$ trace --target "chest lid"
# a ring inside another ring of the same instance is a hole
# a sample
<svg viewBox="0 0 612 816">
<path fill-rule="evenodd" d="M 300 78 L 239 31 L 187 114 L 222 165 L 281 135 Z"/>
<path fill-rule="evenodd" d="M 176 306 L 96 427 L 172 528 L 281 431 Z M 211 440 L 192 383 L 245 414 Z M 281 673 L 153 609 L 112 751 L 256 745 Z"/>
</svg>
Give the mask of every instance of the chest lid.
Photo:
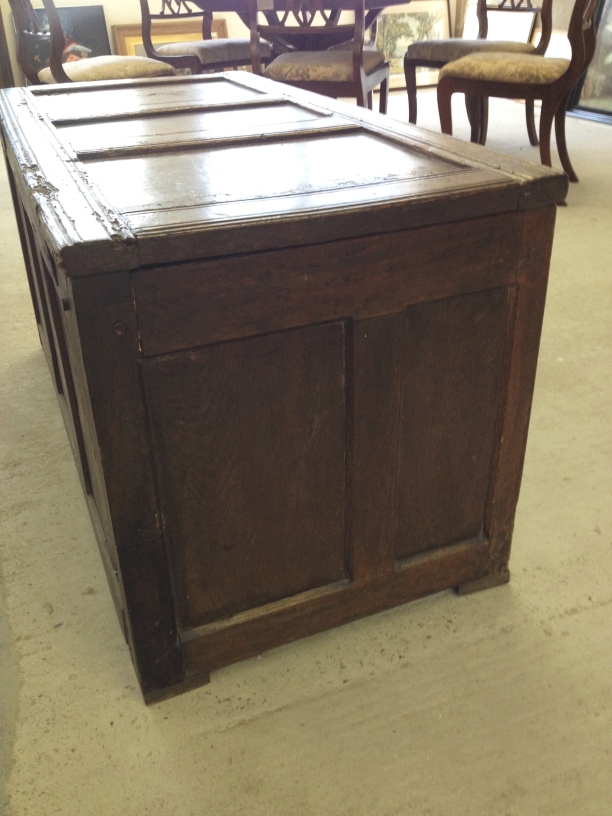
<svg viewBox="0 0 612 816">
<path fill-rule="evenodd" d="M 28 189 L 22 191 L 38 211 L 50 247 L 68 275 L 78 276 L 155 264 L 321 242 L 359 235 L 372 234 L 554 203 L 564 198 L 568 181 L 559 173 L 400 123 L 378 115 L 241 72 L 193 77 L 13 89 L 3 92 L 0 107 L 5 133 Z"/>
</svg>

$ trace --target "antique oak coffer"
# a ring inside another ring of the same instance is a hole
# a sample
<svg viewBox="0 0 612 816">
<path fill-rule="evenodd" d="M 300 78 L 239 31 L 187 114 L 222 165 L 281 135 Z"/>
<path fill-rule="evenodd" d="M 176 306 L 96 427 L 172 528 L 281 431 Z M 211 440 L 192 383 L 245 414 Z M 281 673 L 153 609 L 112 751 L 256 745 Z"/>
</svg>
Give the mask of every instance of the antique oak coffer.
<svg viewBox="0 0 612 816">
<path fill-rule="evenodd" d="M 3 141 L 35 314 L 116 606 L 147 702 L 207 681 L 211 670 L 340 623 L 446 588 L 475 589 L 507 581 L 509 551 L 525 449 L 557 202 L 565 198 L 567 180 L 558 173 L 240 72 L 163 80 L 12 89 L 2 94 Z"/>
</svg>

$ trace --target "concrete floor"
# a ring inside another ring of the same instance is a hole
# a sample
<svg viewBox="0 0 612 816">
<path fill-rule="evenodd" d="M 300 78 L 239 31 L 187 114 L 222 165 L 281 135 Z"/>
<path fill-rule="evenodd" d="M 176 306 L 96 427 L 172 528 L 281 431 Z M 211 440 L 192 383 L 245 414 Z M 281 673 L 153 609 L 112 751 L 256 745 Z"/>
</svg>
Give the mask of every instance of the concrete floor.
<svg viewBox="0 0 612 816">
<path fill-rule="evenodd" d="M 569 119 L 568 146 L 581 182 L 571 187 L 567 207 L 559 210 L 550 285 L 527 456 L 511 561 L 510 585 L 463 598 L 447 592 L 302 641 L 215 673 L 210 685 L 150 708 L 143 704 L 108 591 L 47 368 L 38 341 L 5 178 L 0 179 L 1 298 L 0 341 L 1 459 L 0 526 L 0 813 L 10 816 L 241 816 L 604 816 L 612 811 L 612 409 L 609 384 L 612 367 L 612 127 Z M 502 101 L 492 105 L 490 146 L 537 160 L 537 151 L 528 146 L 520 104 Z M 437 129 L 434 95 L 421 94 L 420 124 Z M 406 105 L 403 94 L 393 95 L 391 114 L 406 120 Z"/>
</svg>

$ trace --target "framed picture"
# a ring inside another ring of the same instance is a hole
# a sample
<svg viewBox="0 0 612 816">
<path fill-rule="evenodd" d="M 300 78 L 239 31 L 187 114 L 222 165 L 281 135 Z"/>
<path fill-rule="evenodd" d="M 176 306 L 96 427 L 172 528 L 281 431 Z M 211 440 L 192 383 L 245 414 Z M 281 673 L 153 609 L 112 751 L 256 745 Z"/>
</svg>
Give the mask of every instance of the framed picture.
<svg viewBox="0 0 612 816">
<path fill-rule="evenodd" d="M 62 58 L 63 63 L 104 55 L 110 55 L 111 52 L 103 5 L 66 7 L 57 9 L 64 33 L 66 42 Z M 39 70 L 48 66 L 49 60 L 49 41 L 37 43 L 30 42 L 30 61 Z M 34 10 L 39 20 L 43 31 L 48 33 L 49 29 L 47 15 L 44 9 L 38 8 Z"/>
<path fill-rule="evenodd" d="M 593 58 L 582 81 L 578 83 L 569 106 L 573 115 L 604 122 L 612 123 L 612 0 L 605 0 L 600 6 L 597 23 L 597 41 Z"/>
<path fill-rule="evenodd" d="M 487 13 L 488 27 L 487 40 L 498 41 L 530 42 L 534 32 L 537 11 L 533 10 L 514 9 L 498 10 L 488 8 Z M 477 39 L 479 27 L 477 16 L 477 0 L 469 0 L 466 8 L 462 35 L 463 39 Z"/>
<path fill-rule="evenodd" d="M 448 38 L 450 30 L 450 14 L 448 0 L 414 0 L 409 4 L 389 7 L 378 18 L 376 43 L 377 49 L 383 53 L 390 64 L 390 88 L 405 88 L 403 61 L 408 45 L 417 41 Z M 417 69 L 417 83 L 420 87 L 437 83 L 438 70 L 421 67 Z"/>
<path fill-rule="evenodd" d="M 202 18 L 196 18 L 192 20 L 185 20 L 172 22 L 152 21 L 152 41 L 154 46 L 168 43 L 197 41 L 202 39 Z M 111 26 L 115 51 L 116 55 L 133 56 L 146 56 L 142 39 L 141 24 Z M 227 38 L 228 34 L 226 21 L 223 19 L 211 21 L 212 38 Z"/>
</svg>

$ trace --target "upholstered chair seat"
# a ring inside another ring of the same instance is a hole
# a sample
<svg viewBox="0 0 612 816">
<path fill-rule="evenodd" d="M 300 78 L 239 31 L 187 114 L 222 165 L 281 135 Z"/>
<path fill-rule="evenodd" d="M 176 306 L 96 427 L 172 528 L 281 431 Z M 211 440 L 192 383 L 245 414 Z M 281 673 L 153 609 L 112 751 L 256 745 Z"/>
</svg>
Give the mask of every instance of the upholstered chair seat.
<svg viewBox="0 0 612 816">
<path fill-rule="evenodd" d="M 494 5 L 489 5 L 490 0 L 476 0 L 476 14 L 478 21 L 478 39 L 451 38 L 416 42 L 408 46 L 404 59 L 404 69 L 408 99 L 409 123 L 417 124 L 417 83 L 416 72 L 419 67 L 436 68 L 442 69 L 446 64 L 474 55 L 497 53 L 544 57 L 551 36 L 552 28 L 552 0 L 542 0 L 540 13 L 541 31 L 537 46 L 524 42 L 487 40 L 488 28 L 488 10 L 494 9 Z M 484 144 L 486 140 L 488 109 L 488 100 L 482 96 L 478 102 L 466 96 L 465 103 L 472 130 L 472 138 Z M 525 107 L 527 130 L 531 144 L 538 144 L 538 139 L 535 124 L 533 100 L 527 99 Z M 512 9 L 498 0 L 499 8 L 504 7 L 509 13 Z M 516 7 L 518 13 L 529 9 Z M 514 0 L 510 6 L 515 9 Z"/>
<path fill-rule="evenodd" d="M 351 82 L 353 78 L 353 58 L 352 51 L 337 49 L 318 52 L 291 52 L 280 55 L 264 70 L 264 77 L 283 82 Z M 385 65 L 385 57 L 381 52 L 363 49 L 363 63 L 366 76 Z"/>
<path fill-rule="evenodd" d="M 406 54 L 406 58 L 411 59 L 423 60 L 429 62 L 450 62 L 461 58 L 473 53 L 492 52 L 513 52 L 529 54 L 535 52 L 535 47 L 529 43 L 525 43 L 509 41 L 490 41 L 483 39 L 468 40 L 459 38 L 450 38 L 450 39 L 418 41 L 409 45 Z"/>
<path fill-rule="evenodd" d="M 470 103 L 472 114 L 472 141 L 485 144 L 481 134 L 486 134 L 486 107 L 484 103 L 491 97 L 525 100 L 525 104 L 533 110 L 534 100 L 541 100 L 539 131 L 540 158 L 544 165 L 551 166 L 551 154 L 550 143 L 552 127 L 554 121 L 558 154 L 563 168 L 571 181 L 579 181 L 568 155 L 565 133 L 565 119 L 569 100 L 577 81 L 586 71 L 594 55 L 596 42 L 596 33 L 593 19 L 598 7 L 596 0 L 575 0 L 567 35 L 571 49 L 571 60 L 533 55 L 510 53 L 473 54 L 445 65 L 440 72 L 437 94 L 441 128 L 444 134 L 452 135 L 452 96 L 461 92 Z"/>
<path fill-rule="evenodd" d="M 566 73 L 570 64 L 570 60 L 559 58 L 550 58 L 520 54 L 502 53 L 498 52 L 487 54 L 483 53 L 470 55 L 449 63 L 440 70 L 440 79 L 447 77 L 457 77 L 465 79 L 524 84 L 548 84 L 556 81 Z"/>
<path fill-rule="evenodd" d="M 156 51 L 161 57 L 195 56 L 203 66 L 212 63 L 230 63 L 240 61 L 249 62 L 251 58 L 250 49 L 250 41 L 246 39 L 236 39 L 220 38 L 218 39 L 202 40 L 191 42 L 182 42 L 170 43 L 156 46 Z M 272 53 L 270 44 L 264 41 L 259 41 L 259 54 L 261 59 L 270 58 Z"/>
<path fill-rule="evenodd" d="M 76 82 L 84 82 L 106 80 L 133 79 L 171 75 L 175 75 L 175 70 L 168 64 L 152 59 L 142 57 L 118 56 L 109 55 L 83 59 L 78 61 L 64 63 L 63 68 L 70 80 Z M 50 69 L 49 67 L 41 70 L 38 74 L 39 81 L 44 84 L 56 84 Z"/>
</svg>

